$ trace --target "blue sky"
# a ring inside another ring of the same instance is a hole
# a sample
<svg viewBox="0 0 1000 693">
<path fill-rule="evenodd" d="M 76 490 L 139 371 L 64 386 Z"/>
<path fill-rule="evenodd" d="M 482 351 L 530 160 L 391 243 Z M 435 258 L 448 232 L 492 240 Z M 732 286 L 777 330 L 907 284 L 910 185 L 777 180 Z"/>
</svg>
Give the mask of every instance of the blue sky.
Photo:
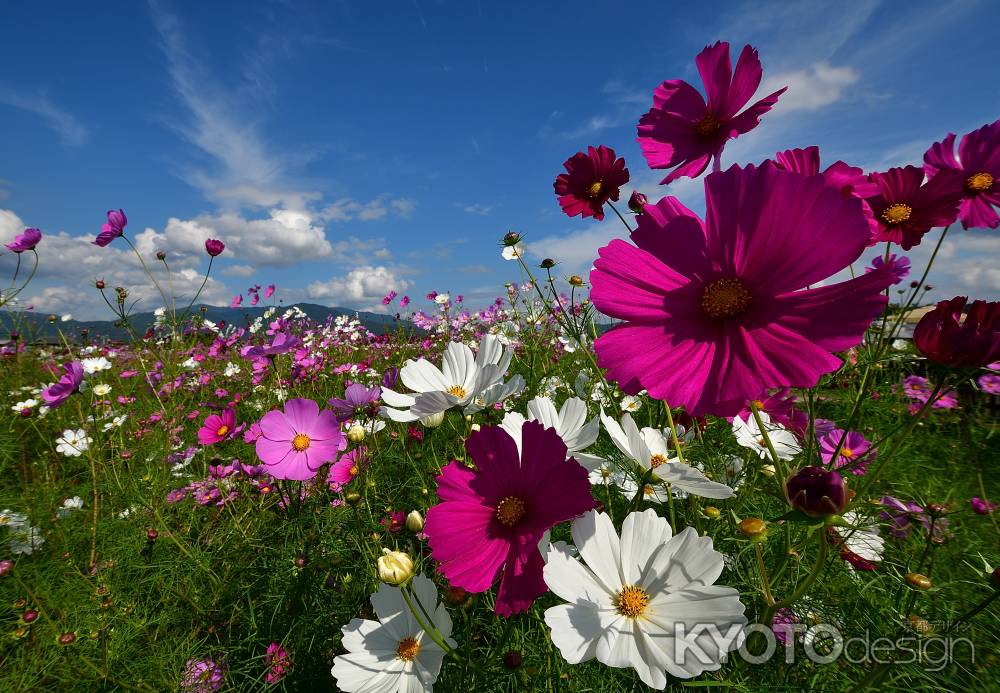
<svg viewBox="0 0 1000 693">
<path fill-rule="evenodd" d="M 142 251 L 167 250 L 180 295 L 201 283 L 204 237 L 222 238 L 229 247 L 208 287 L 207 301 L 221 304 L 250 284 L 275 282 L 282 298 L 373 309 L 389 288 L 421 298 L 431 289 L 465 295 L 472 306 L 483 305 L 519 276 L 515 265 L 501 259 L 497 240 L 510 228 L 524 233 L 534 256 L 556 258 L 561 274 L 586 273 L 598 247 L 624 232 L 615 219 L 600 223 L 562 216 L 550 186 L 564 159 L 591 143 L 611 146 L 628 160 L 634 186 L 655 197 L 667 192 L 645 165 L 634 140 L 636 120 L 649 108 L 653 87 L 666 78 L 698 82 L 692 57 L 717 38 L 757 46 L 764 64 L 766 89 L 789 84 L 790 90 L 758 129 L 727 147 L 724 163 L 757 161 L 782 148 L 818 144 L 827 163 L 840 158 L 869 169 L 919 162 L 927 146 L 950 131 L 962 133 L 1000 117 L 1000 46 L 987 29 L 1000 21 L 1000 7 L 988 0 L 944 2 L 761 3 L 479 2 L 132 2 L 7 4 L 0 36 L 0 242 L 30 224 L 46 232 L 39 276 L 25 296 L 40 311 L 107 317 L 89 283 L 97 277 L 130 287 L 150 310 L 155 296 L 120 240 L 104 250 L 88 245 L 110 207 L 126 209 L 130 233 Z M 1000 233 L 955 232 L 946 243 L 935 275 L 936 294 L 1000 297 Z M 701 182 L 681 181 L 668 190 L 698 209 Z M 910 253 L 918 267 L 930 249 L 926 243 Z M 0 275 L 12 265 L 0 256 Z"/>
</svg>

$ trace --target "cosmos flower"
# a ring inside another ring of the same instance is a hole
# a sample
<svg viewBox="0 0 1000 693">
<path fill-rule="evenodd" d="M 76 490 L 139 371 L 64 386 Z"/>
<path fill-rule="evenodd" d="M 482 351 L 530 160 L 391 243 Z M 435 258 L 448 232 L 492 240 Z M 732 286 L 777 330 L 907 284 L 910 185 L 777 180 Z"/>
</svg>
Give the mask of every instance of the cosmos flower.
<svg viewBox="0 0 1000 693">
<path fill-rule="evenodd" d="M 42 237 L 42 232 L 36 228 L 27 228 L 20 234 L 16 235 L 13 241 L 4 245 L 7 249 L 15 253 L 20 253 L 34 249 L 40 241 Z"/>
<path fill-rule="evenodd" d="M 343 627 L 342 646 L 348 653 L 335 657 L 331 672 L 339 689 L 348 693 L 430 693 L 439 673 L 446 653 L 425 631 L 405 601 L 400 588 L 382 583 L 370 600 L 378 621 L 354 619 Z M 431 580 L 417 574 L 411 582 L 412 597 L 423 614 L 422 619 L 430 618 L 430 625 L 442 635 L 448 647 L 455 648 L 458 644 L 451 638 L 452 622 L 445 606 L 437 602 L 437 589 Z"/>
<path fill-rule="evenodd" d="M 891 268 L 892 284 L 898 284 L 910 273 L 911 265 L 909 258 L 890 253 L 888 260 L 880 254 L 872 258 L 871 265 L 865 268 L 866 273 L 877 271 L 888 265 Z"/>
<path fill-rule="evenodd" d="M 981 391 L 991 395 L 1000 395 L 1000 375 L 993 373 L 988 373 L 979 377 L 977 382 Z"/>
<path fill-rule="evenodd" d="M 794 434 L 776 422 L 772 421 L 766 411 L 760 411 L 759 416 L 770 441 L 779 459 L 789 460 L 802 451 L 802 447 Z M 744 421 L 739 415 L 732 420 L 732 429 L 738 444 L 753 451 L 756 455 L 762 459 L 769 457 L 770 453 L 756 419 L 752 415 Z"/>
<path fill-rule="evenodd" d="M 923 316 L 914 329 L 913 340 L 918 351 L 932 361 L 947 366 L 959 368 L 985 366 L 1000 357 L 1000 302 L 974 301 L 966 307 L 967 297 L 959 296 L 947 301 L 940 301 L 934 309 Z"/>
<path fill-rule="evenodd" d="M 808 426 L 808 414 L 795 408 L 796 396 L 792 394 L 790 388 L 785 387 L 777 389 L 774 393 L 753 401 L 760 413 L 765 413 L 769 416 L 769 420 L 783 427 L 790 429 L 800 435 L 804 434 Z M 750 422 L 753 418 L 752 412 L 749 401 L 737 415 L 741 419 L 746 422 Z"/>
<path fill-rule="evenodd" d="M 594 507 L 586 470 L 567 458 L 567 448 L 554 429 L 546 429 L 539 422 L 529 421 L 523 424 L 520 454 L 513 438 L 501 427 L 485 427 L 470 434 L 465 443 L 466 451 L 476 466 L 476 472 L 458 462 L 449 463 L 437 479 L 440 503 L 428 509 L 424 528 L 433 557 L 439 564 L 439 570 L 453 585 L 474 593 L 487 591 L 500 577 L 495 612 L 504 616 L 525 611 L 547 589 L 542 578 L 543 559 L 538 547 L 546 531 L 557 524 L 571 519 Z"/>
<path fill-rule="evenodd" d="M 183 693 L 211 693 L 218 690 L 224 685 L 228 667 L 224 661 L 207 658 L 201 660 L 193 659 L 187 660 L 180 684 Z"/>
<path fill-rule="evenodd" d="M 235 410 L 227 408 L 219 414 L 212 414 L 207 417 L 197 433 L 198 442 L 204 446 L 211 445 L 228 439 L 237 433 Z"/>
<path fill-rule="evenodd" d="M 235 296 L 231 301 L 230 308 L 235 308 L 241 305 L 243 301 L 243 297 L 241 293 Z"/>
<path fill-rule="evenodd" d="M 265 299 L 271 298 L 275 292 L 276 288 L 274 284 L 271 284 L 264 288 L 263 297 Z"/>
<path fill-rule="evenodd" d="M 747 622 L 738 590 L 714 584 L 724 568 L 723 555 L 713 549 L 711 537 L 700 537 L 691 526 L 674 537 L 668 522 L 651 510 L 630 513 L 624 520 L 620 538 L 607 514 L 591 511 L 572 523 L 572 536 L 582 561 L 574 557 L 563 543 L 555 543 L 549 546 L 544 571 L 545 582 L 555 594 L 569 603 L 546 609 L 544 617 L 555 646 L 569 663 L 575 664 L 594 659 L 614 668 L 634 668 L 642 682 L 659 691 L 667 688 L 667 675 L 685 679 L 719 669 L 726 653 L 742 644 L 743 627 Z"/>
<path fill-rule="evenodd" d="M 893 280 L 890 266 L 835 284 L 800 290 L 824 280 L 856 261 L 871 236 L 859 199 L 843 197 L 817 176 L 807 177 L 779 170 L 769 161 L 760 167 L 734 168 L 706 177 L 707 214 L 705 223 L 672 196 L 645 208 L 631 237 L 636 246 L 618 238 L 602 248 L 591 277 L 593 304 L 604 314 L 625 321 L 595 340 L 598 364 L 630 395 L 646 388 L 650 396 L 687 409 L 690 414 L 732 416 L 770 387 L 813 387 L 823 374 L 841 368 L 842 360 L 833 353 L 857 345 L 873 318 L 880 314 L 888 299 L 881 293 Z"/>
<path fill-rule="evenodd" d="M 60 378 L 58 382 L 42 390 L 41 395 L 46 404 L 53 409 L 60 406 L 74 393 L 78 391 L 84 377 L 84 369 L 81 362 L 75 361 L 64 365 L 64 373 Z"/>
<path fill-rule="evenodd" d="M 871 209 L 878 227 L 870 243 L 887 242 L 899 244 L 905 251 L 919 244 L 924 234 L 932 228 L 946 226 L 952 223 L 957 215 L 962 189 L 961 176 L 951 171 L 943 171 L 924 184 L 924 169 L 914 166 L 892 168 L 883 173 L 871 173 L 870 180 L 878 187 L 878 193 L 866 200 Z"/>
<path fill-rule="evenodd" d="M 390 291 L 382 300 L 382 305 L 389 305 L 395 298 L 398 294 L 394 291 Z"/>
<path fill-rule="evenodd" d="M 861 524 L 861 518 L 856 512 L 844 512 L 843 518 L 851 527 L 836 526 L 835 530 L 841 545 L 840 554 L 843 559 L 856 570 L 874 570 L 876 563 L 881 562 L 884 551 L 884 540 L 879 536 L 880 530 L 876 524 Z"/>
<path fill-rule="evenodd" d="M 862 475 L 866 473 L 868 464 L 875 458 L 875 452 L 871 448 L 871 443 L 860 432 L 852 431 L 846 432 L 841 429 L 835 429 L 818 438 L 818 442 L 821 459 L 828 465 L 833 461 L 833 455 L 842 438 L 845 438 L 834 466 L 837 469 L 850 465 L 850 470 L 853 475 Z"/>
<path fill-rule="evenodd" d="M 695 59 L 707 96 L 707 103 L 694 87 L 682 80 L 666 80 L 654 91 L 653 108 L 640 119 L 638 127 L 638 142 L 651 169 L 674 169 L 660 183 L 665 184 L 684 176 L 695 178 L 704 172 L 712 158 L 720 156 L 727 141 L 748 132 L 757 126 L 762 115 L 770 110 L 787 87 L 781 89 L 758 101 L 740 113 L 755 93 L 762 79 L 762 68 L 756 49 L 748 45 L 743 48 L 733 73 L 730 55 L 730 45 L 726 42 L 719 42 L 705 48 Z"/>
<path fill-rule="evenodd" d="M 116 238 L 123 235 L 127 222 L 127 218 L 123 210 L 109 210 L 107 213 L 107 222 L 103 224 L 102 229 L 92 244 L 102 247 L 106 247 Z"/>
<path fill-rule="evenodd" d="M 848 502 L 847 490 L 840 473 L 814 466 L 806 466 L 796 471 L 785 483 L 785 495 L 791 507 L 811 517 L 822 517 L 843 512 Z"/>
<path fill-rule="evenodd" d="M 274 684 L 281 680 L 292 666 L 291 657 L 290 653 L 278 642 L 271 642 L 268 647 L 265 654 L 265 664 L 268 668 L 265 681 L 269 684 Z"/>
<path fill-rule="evenodd" d="M 251 358 L 270 357 L 289 352 L 301 346 L 302 340 L 292 334 L 284 332 L 278 332 L 272 336 L 271 343 L 262 345 L 251 345 L 243 347 L 240 353 L 245 358 Z"/>
<path fill-rule="evenodd" d="M 567 446 L 567 455 L 574 459 L 591 472 L 604 462 L 602 458 L 579 452 L 595 443 L 600 433 L 600 419 L 595 416 L 588 423 L 586 419 L 588 412 L 586 405 L 581 399 L 574 397 L 566 399 L 561 409 L 557 410 L 552 400 L 547 397 L 537 396 L 527 404 L 527 417 L 517 412 L 509 412 L 505 414 L 501 425 L 515 441 L 519 449 L 521 445 L 521 431 L 525 420 L 538 421 L 548 428 L 553 428 Z"/>
<path fill-rule="evenodd" d="M 933 144 L 924 156 L 924 169 L 931 180 L 943 171 L 958 173 L 963 182 L 958 216 L 964 228 L 996 228 L 1000 223 L 1000 217 L 994 207 L 1000 206 L 1000 119 L 963 136 L 959 145 L 957 159 L 955 155 L 955 135 L 950 133 L 940 142 Z"/>
<path fill-rule="evenodd" d="M 980 515 L 986 515 L 990 514 L 996 510 L 997 506 L 996 504 L 978 497 L 972 497 L 970 500 L 970 506 L 973 512 Z"/>
<path fill-rule="evenodd" d="M 225 245 L 221 240 L 213 239 L 207 239 L 205 242 L 205 248 L 208 255 L 213 258 L 221 254 L 225 250 Z"/>
<path fill-rule="evenodd" d="M 321 411 L 315 401 L 295 397 L 285 402 L 284 411 L 273 410 L 264 415 L 259 423 L 261 435 L 255 442 L 257 455 L 267 467 L 268 473 L 279 479 L 307 480 L 313 478 L 321 466 L 336 459 L 338 453 L 346 447 L 346 441 L 333 413 L 328 410 Z"/>
<path fill-rule="evenodd" d="M 56 451 L 68 457 L 78 457 L 84 452 L 88 450 L 89 446 L 94 440 L 87 435 L 84 429 L 68 429 L 63 431 L 62 436 L 57 439 Z"/>
<path fill-rule="evenodd" d="M 579 152 L 567 160 L 563 165 L 567 172 L 558 175 L 553 185 L 560 205 L 568 216 L 594 217 L 598 221 L 605 219 L 603 205 L 609 201 L 619 201 L 620 187 L 629 181 L 629 174 L 624 159 L 616 157 L 615 151 L 602 145 L 596 148 L 588 147 L 588 153 Z M 504 251 L 506 257 L 507 247 Z"/>
<path fill-rule="evenodd" d="M 363 418 L 375 416 L 379 411 L 378 403 L 381 397 L 381 386 L 376 386 L 369 388 L 359 383 L 352 383 L 346 387 L 344 398 L 332 398 L 328 400 L 328 404 L 336 415 L 339 422 L 343 422 L 353 418 Z"/>
</svg>

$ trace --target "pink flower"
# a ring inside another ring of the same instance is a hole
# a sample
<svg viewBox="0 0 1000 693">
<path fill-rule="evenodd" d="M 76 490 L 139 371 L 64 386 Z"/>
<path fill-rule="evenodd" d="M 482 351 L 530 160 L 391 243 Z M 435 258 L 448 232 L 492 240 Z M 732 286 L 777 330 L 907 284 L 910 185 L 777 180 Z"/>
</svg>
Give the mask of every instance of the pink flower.
<svg viewBox="0 0 1000 693">
<path fill-rule="evenodd" d="M 404 295 L 400 301 L 400 307 L 404 308 L 409 304 L 411 299 L 408 295 Z"/>
<path fill-rule="evenodd" d="M 588 153 L 579 152 L 563 163 L 567 172 L 558 175 L 553 185 L 560 205 L 565 213 L 570 217 L 580 215 L 585 218 L 592 216 L 597 220 L 604 220 L 603 205 L 610 200 L 618 201 L 620 192 L 620 187 L 629 181 L 629 174 L 624 159 L 616 157 L 614 150 L 603 145 L 596 148 L 588 146 Z"/>
<path fill-rule="evenodd" d="M 92 244 L 102 247 L 106 247 L 116 238 L 122 235 L 127 224 L 127 218 L 123 210 L 109 210 L 107 213 L 107 222 L 102 226 L 102 230 Z"/>
<path fill-rule="evenodd" d="M 264 288 L 263 297 L 266 299 L 271 297 L 275 292 L 275 284 L 271 284 Z"/>
<path fill-rule="evenodd" d="M 774 394 L 755 401 L 758 410 L 767 413 L 771 420 L 802 435 L 807 430 L 809 417 L 806 413 L 795 408 L 796 397 L 788 387 L 777 390 Z M 743 421 L 750 421 L 753 415 L 748 402 L 738 414 Z"/>
<path fill-rule="evenodd" d="M 971 509 L 977 514 L 982 515 L 987 515 L 996 510 L 997 505 L 993 503 L 978 497 L 972 497 L 970 500 Z"/>
<path fill-rule="evenodd" d="M 963 136 L 958 149 L 959 159 L 955 155 L 955 135 L 950 133 L 941 142 L 933 144 L 924 156 L 925 170 L 929 178 L 933 178 L 943 171 L 958 173 L 963 182 L 958 217 L 965 229 L 976 227 L 995 228 L 1000 224 L 1000 217 L 994 207 L 1000 206 L 1000 120 Z"/>
<path fill-rule="evenodd" d="M 854 431 L 846 432 L 846 436 L 833 468 L 839 469 L 846 466 L 850 466 L 850 472 L 854 475 L 864 475 L 867 471 L 867 467 L 875 455 L 871 448 L 871 444 L 861 433 Z M 821 458 L 825 464 L 829 465 L 833 459 L 833 455 L 845 432 L 841 429 L 835 429 L 819 437 L 819 445 Z"/>
<path fill-rule="evenodd" d="M 82 363 L 75 361 L 64 365 L 64 373 L 56 383 L 41 391 L 41 395 L 43 399 L 50 408 L 56 408 L 60 406 L 74 393 L 79 389 L 84 377 L 84 372 Z"/>
<path fill-rule="evenodd" d="M 979 386 L 982 391 L 992 395 L 1000 395 L 1000 375 L 989 373 L 981 376 L 977 381 Z"/>
<path fill-rule="evenodd" d="M 500 576 L 495 612 L 504 616 L 524 611 L 547 589 L 542 574 L 544 564 L 538 545 L 546 531 L 557 524 L 571 519 L 594 507 L 586 470 L 572 459 L 566 460 L 567 448 L 554 429 L 530 421 L 523 424 L 521 454 L 511 436 L 500 427 L 485 427 L 466 438 L 465 446 L 478 471 L 473 471 L 456 461 L 446 466 L 438 478 L 438 494 L 442 502 L 428 510 L 425 527 L 433 558 L 439 562 L 441 572 L 453 585 L 471 592 L 487 591 Z"/>
<path fill-rule="evenodd" d="M 390 511 L 387 517 L 380 520 L 380 524 L 388 529 L 391 533 L 399 533 L 405 524 L 406 514 L 403 510 L 398 511 Z"/>
<path fill-rule="evenodd" d="M 220 442 L 229 438 L 236 432 L 236 419 L 235 412 L 231 409 L 224 409 L 221 414 L 213 414 L 208 416 L 197 433 L 198 440 L 201 445 L 205 446 Z"/>
<path fill-rule="evenodd" d="M 367 450 L 363 447 L 358 447 L 343 454 L 335 464 L 331 466 L 328 476 L 329 488 L 334 491 L 339 492 L 365 469 L 368 463 Z"/>
<path fill-rule="evenodd" d="M 26 251 L 34 249 L 42 237 L 42 232 L 36 228 L 26 228 L 23 233 L 16 235 L 13 242 L 4 245 L 8 250 L 19 254 Z"/>
<path fill-rule="evenodd" d="M 911 267 L 911 263 L 909 258 L 889 253 L 888 261 L 880 254 L 872 258 L 870 266 L 865 268 L 866 273 L 879 270 L 888 264 L 892 267 L 891 271 L 893 284 L 898 284 L 909 274 Z"/>
<path fill-rule="evenodd" d="M 205 244 L 206 251 L 210 257 L 215 257 L 221 254 L 225 250 L 225 245 L 221 240 L 211 239 L 206 239 Z"/>
<path fill-rule="evenodd" d="M 739 112 L 753 96 L 762 79 L 762 70 L 757 50 L 748 45 L 743 48 L 734 73 L 732 69 L 729 44 L 724 41 L 705 48 L 695 59 L 707 96 L 707 103 L 693 86 L 682 80 L 666 80 L 654 92 L 653 108 L 641 118 L 638 127 L 638 141 L 650 167 L 654 169 L 675 168 L 660 183 L 665 184 L 684 176 L 695 178 L 704 172 L 712 158 L 720 156 L 727 141 L 752 130 L 758 125 L 762 115 L 770 110 L 787 87 L 783 88 L 760 100 L 741 113 Z"/>
<path fill-rule="evenodd" d="M 943 171 L 924 184 L 924 170 L 914 165 L 901 168 L 891 168 L 886 173 L 870 173 L 870 179 L 878 188 L 879 193 L 866 199 L 878 226 L 870 244 L 883 241 L 897 243 L 906 251 L 919 244 L 923 235 L 932 228 L 947 226 L 956 219 L 962 189 L 960 176 L 952 171 Z"/>
<path fill-rule="evenodd" d="M 390 290 L 386 296 L 382 300 L 382 305 L 388 305 L 394 300 L 397 295 L 397 292 Z"/>
<path fill-rule="evenodd" d="M 859 258 L 871 235 L 859 200 L 841 196 L 818 176 L 806 177 L 779 170 L 769 161 L 760 167 L 732 168 L 706 178 L 707 215 L 705 223 L 672 196 L 646 208 L 631 236 L 636 246 L 618 238 L 602 249 L 591 275 L 591 300 L 600 311 L 626 322 L 596 339 L 597 361 L 627 394 L 647 389 L 650 396 L 687 409 L 690 414 L 734 415 L 770 387 L 813 387 L 823 374 L 839 369 L 843 361 L 833 354 L 858 344 L 872 319 L 881 312 L 887 301 L 881 293 L 893 280 L 889 266 L 841 283 L 799 291 L 837 273 Z"/>
<path fill-rule="evenodd" d="M 231 308 L 235 308 L 241 305 L 243 301 L 242 293 L 238 295 L 234 296 L 231 302 Z"/>
<path fill-rule="evenodd" d="M 268 668 L 265 681 L 269 684 L 274 684 L 281 680 L 292 666 L 291 657 L 289 652 L 277 642 L 272 642 L 268 647 L 265 656 L 265 664 Z"/>
<path fill-rule="evenodd" d="M 321 411 L 315 401 L 299 398 L 286 401 L 284 411 L 273 410 L 264 415 L 259 423 L 262 436 L 256 440 L 256 453 L 266 466 L 268 473 L 279 479 L 307 480 L 313 478 L 322 465 L 335 459 L 338 453 L 346 447 L 346 441 L 332 412 L 328 410 Z"/>
<path fill-rule="evenodd" d="M 940 301 L 934 309 L 924 315 L 914 329 L 913 340 L 917 350 L 931 361 L 950 367 L 983 367 L 1000 357 L 1000 302 L 974 301 L 967 305 L 967 297 L 959 296 L 947 301 Z"/>
</svg>

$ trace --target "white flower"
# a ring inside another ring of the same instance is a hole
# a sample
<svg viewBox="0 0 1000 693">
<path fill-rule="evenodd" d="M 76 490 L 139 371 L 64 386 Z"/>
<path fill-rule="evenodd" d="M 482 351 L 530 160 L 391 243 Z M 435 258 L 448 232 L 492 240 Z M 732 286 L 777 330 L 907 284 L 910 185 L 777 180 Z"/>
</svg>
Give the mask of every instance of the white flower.
<svg viewBox="0 0 1000 693">
<path fill-rule="evenodd" d="M 734 492 L 729 486 L 712 481 L 700 470 L 679 461 L 670 450 L 667 437 L 661 431 L 646 427 L 640 431 L 628 413 L 623 416 L 621 425 L 601 412 L 601 418 L 613 442 L 619 450 L 639 465 L 644 472 L 652 470 L 654 481 L 664 481 L 675 489 L 698 496 L 717 499 L 733 497 Z M 657 484 L 652 484 L 643 489 L 646 496 L 651 496 L 660 501 L 668 498 L 657 489 Z M 622 488 L 627 491 L 636 491 L 639 487 L 626 485 Z"/>
<path fill-rule="evenodd" d="M 27 521 L 27 515 L 23 513 L 18 513 L 14 512 L 9 509 L 0 510 L 0 527 L 6 527 L 11 530 L 17 529 L 23 526 Z"/>
<path fill-rule="evenodd" d="M 450 299 L 450 294 L 446 293 L 442 293 L 435 296 L 434 301 L 439 305 L 444 305 L 448 303 Z"/>
<path fill-rule="evenodd" d="M 902 339 L 894 339 L 891 344 L 892 348 L 897 351 L 908 351 L 909 341 Z"/>
<path fill-rule="evenodd" d="M 719 669 L 724 655 L 741 644 L 746 619 L 738 590 L 714 584 L 724 568 L 723 556 L 713 549 L 711 538 L 701 537 L 690 527 L 674 537 L 667 521 L 651 510 L 626 516 L 620 539 L 608 515 L 591 511 L 572 523 L 572 536 L 583 562 L 574 559 L 561 542 L 549 546 L 543 578 L 551 591 L 569 603 L 547 609 L 544 615 L 553 643 L 571 665 L 592 659 L 617 668 L 633 667 L 644 684 L 663 691 L 668 683 L 666 674 L 683 679 Z"/>
<path fill-rule="evenodd" d="M 232 377 L 240 373 L 241 369 L 239 365 L 228 361 L 223 373 L 225 377 Z"/>
<path fill-rule="evenodd" d="M 502 251 L 502 257 L 507 260 L 515 260 L 524 257 L 526 250 L 525 245 L 520 242 L 513 246 L 505 246 Z"/>
<path fill-rule="evenodd" d="M 39 404 L 38 400 L 32 398 L 22 401 L 18 402 L 11 408 L 15 413 L 19 413 L 24 410 L 28 409 L 29 410 L 34 408 Z"/>
<path fill-rule="evenodd" d="M 71 320 L 72 320 L 72 314 L 66 313 L 68 314 L 63 314 L 60 318 L 62 322 L 67 322 Z"/>
<path fill-rule="evenodd" d="M 15 554 L 31 555 L 35 549 L 39 548 L 45 541 L 41 534 L 41 530 L 38 526 L 27 527 L 23 527 L 11 532 L 10 549 Z"/>
<path fill-rule="evenodd" d="M 68 457 L 77 457 L 89 448 L 89 444 L 94 441 L 86 435 L 86 431 L 82 429 L 75 430 L 67 429 L 57 441 L 56 451 Z"/>
<path fill-rule="evenodd" d="M 595 470 L 605 462 L 602 458 L 579 452 L 592 445 L 596 441 L 600 431 L 600 421 L 596 416 L 588 422 L 586 418 L 588 413 L 586 405 L 581 399 L 574 397 L 566 400 L 561 409 L 557 411 L 552 400 L 546 397 L 536 397 L 527 404 L 528 418 L 517 412 L 510 412 L 505 415 L 501 424 L 515 441 L 520 451 L 521 445 L 521 429 L 526 420 L 541 422 L 545 427 L 554 428 L 567 447 L 567 457 L 572 457 L 589 471 Z"/>
<path fill-rule="evenodd" d="M 81 359 L 81 364 L 85 373 L 91 375 L 102 371 L 112 369 L 112 364 L 106 357 L 101 356 L 101 357 Z"/>
<path fill-rule="evenodd" d="M 440 671 L 445 653 L 422 628 L 405 601 L 400 589 L 383 583 L 370 600 L 379 621 L 354 619 L 343 628 L 342 645 L 349 653 L 335 657 L 331 672 L 340 690 L 347 692 L 382 693 L 415 693 L 431 691 Z M 437 590 L 432 580 L 417 574 L 411 584 L 411 598 L 420 604 L 415 604 L 424 622 L 430 615 L 433 627 L 440 632 L 450 647 L 456 647 L 455 641 L 451 639 L 452 621 L 444 605 L 437 603 Z"/>
<path fill-rule="evenodd" d="M 802 451 L 801 447 L 795 435 L 779 424 L 771 422 L 769 415 L 761 411 L 759 415 L 770 440 L 779 458 L 785 460 L 789 460 Z M 732 421 L 732 429 L 737 441 L 740 445 L 753 451 L 762 459 L 769 456 L 769 451 L 755 419 L 752 415 L 745 422 L 738 414 Z"/>
<path fill-rule="evenodd" d="M 843 540 L 846 549 L 868 561 L 875 562 L 881 562 L 884 549 L 884 540 L 879 536 L 880 531 L 877 525 L 858 526 L 862 519 L 856 512 L 845 512 L 843 516 L 843 520 L 854 527 L 843 527 L 837 526 L 836 530 Z"/>
<path fill-rule="evenodd" d="M 194 369 L 199 367 L 199 362 L 192 357 L 189 358 L 180 364 L 181 366 L 187 369 Z"/>
<path fill-rule="evenodd" d="M 97 385 L 93 387 L 93 393 L 98 396 L 103 397 L 107 396 L 112 391 L 112 387 L 110 385 L 102 383 Z"/>
<path fill-rule="evenodd" d="M 64 518 L 70 515 L 73 510 L 80 510 L 83 506 L 83 501 L 79 496 L 75 496 L 64 500 L 61 507 L 57 510 L 56 514 L 58 518 Z"/>
<path fill-rule="evenodd" d="M 127 418 L 127 415 L 114 416 L 111 422 L 105 423 L 103 426 L 103 431 L 107 432 L 115 428 L 119 428 L 123 425 Z"/>
<path fill-rule="evenodd" d="M 637 411 L 641 408 L 642 404 L 641 400 L 638 397 L 630 395 L 624 395 L 620 404 L 622 412 L 633 412 Z"/>
<path fill-rule="evenodd" d="M 409 422 L 436 414 L 457 406 L 462 407 L 467 414 L 476 412 L 522 390 L 524 386 L 524 378 L 517 374 L 506 383 L 502 381 L 514 352 L 505 349 L 493 335 L 485 335 L 475 357 L 468 345 L 458 342 L 450 342 L 443 356 L 441 370 L 423 358 L 416 361 L 409 359 L 400 371 L 400 381 L 415 394 L 404 394 L 382 387 L 382 399 L 387 405 L 380 408 L 381 415 L 398 422 Z"/>
</svg>

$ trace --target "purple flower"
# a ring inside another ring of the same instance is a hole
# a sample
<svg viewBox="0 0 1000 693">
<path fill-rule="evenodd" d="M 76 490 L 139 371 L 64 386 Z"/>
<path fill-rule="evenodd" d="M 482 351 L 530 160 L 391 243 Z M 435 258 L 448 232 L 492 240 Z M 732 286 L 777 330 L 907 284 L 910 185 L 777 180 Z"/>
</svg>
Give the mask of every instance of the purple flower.
<svg viewBox="0 0 1000 693">
<path fill-rule="evenodd" d="M 395 389 L 399 378 L 400 370 L 398 367 L 390 367 L 384 372 L 381 386 L 390 389 Z"/>
<path fill-rule="evenodd" d="M 992 395 L 1000 395 L 1000 376 L 993 373 L 989 373 L 981 376 L 977 381 L 979 386 L 982 391 Z"/>
<path fill-rule="evenodd" d="M 993 503 L 978 497 L 972 497 L 970 500 L 970 505 L 974 513 L 981 515 L 987 515 L 992 513 L 997 507 L 997 505 Z"/>
<path fill-rule="evenodd" d="M 191 659 L 186 663 L 181 682 L 181 689 L 187 693 L 209 693 L 219 690 L 224 683 L 228 668 L 225 662 L 207 658 L 202 660 Z"/>
<path fill-rule="evenodd" d="M 211 239 L 207 239 L 205 242 L 206 251 L 211 257 L 215 257 L 221 254 L 225 250 L 225 245 L 221 240 Z"/>
<path fill-rule="evenodd" d="M 409 304 L 411 299 L 408 295 L 404 295 L 402 299 L 400 301 L 400 307 L 404 308 Z"/>
<path fill-rule="evenodd" d="M 230 307 L 235 308 L 241 305 L 243 301 L 242 293 L 238 295 L 234 296 L 231 302 Z"/>
<path fill-rule="evenodd" d="M 389 305 L 395 298 L 398 295 L 397 292 L 390 290 L 386 296 L 382 300 L 382 305 Z"/>
<path fill-rule="evenodd" d="M 42 237 L 42 232 L 36 228 L 26 228 L 23 233 L 17 235 L 11 243 L 4 245 L 8 250 L 19 254 L 26 251 L 34 249 Z"/>
<path fill-rule="evenodd" d="M 47 405 L 51 408 L 56 408 L 62 405 L 72 394 L 78 390 L 83 380 L 84 372 L 82 364 L 77 361 L 64 365 L 64 373 L 57 383 L 43 390 L 41 394 Z"/>
<path fill-rule="evenodd" d="M 910 273 L 911 265 L 910 261 L 907 257 L 903 256 L 898 257 L 894 254 L 890 254 L 889 258 L 890 274 L 893 284 L 898 284 Z M 870 267 L 866 267 L 865 272 L 867 273 L 880 270 L 886 265 L 886 261 L 882 255 L 877 255 L 872 259 Z"/>
<path fill-rule="evenodd" d="M 368 388 L 358 383 L 352 383 L 346 388 L 344 398 L 332 398 L 328 402 L 338 421 L 342 422 L 351 419 L 365 416 L 374 417 L 378 412 L 378 403 L 381 397 L 381 388 L 377 386 Z"/>
<path fill-rule="evenodd" d="M 845 437 L 845 431 L 841 429 L 835 429 L 819 437 L 819 444 L 821 457 L 825 464 L 830 464 L 833 459 L 833 455 L 842 437 L 844 441 L 833 467 L 838 469 L 849 465 L 851 474 L 858 475 L 864 475 L 867 471 L 868 464 L 875 456 L 871 449 L 871 444 L 861 433 L 854 431 L 847 432 Z"/>
<path fill-rule="evenodd" d="M 270 344 L 266 345 L 257 345 L 244 347 L 240 354 L 245 358 L 257 358 L 267 356 L 272 356 L 288 352 L 296 348 L 301 344 L 301 340 L 293 335 L 283 332 L 279 332 L 274 335 Z"/>
<path fill-rule="evenodd" d="M 123 235 L 127 222 L 127 218 L 123 210 L 109 210 L 107 213 L 107 221 L 102 227 L 101 231 L 92 243 L 97 246 L 104 247 L 108 245 L 116 238 Z"/>
<path fill-rule="evenodd" d="M 889 531 L 895 538 L 902 539 L 908 536 L 915 527 L 922 526 L 925 533 L 931 529 L 931 521 L 924 508 L 913 501 L 904 502 L 892 496 L 884 496 L 879 500 L 884 508 L 879 517 L 890 524 Z M 934 523 L 933 538 L 939 541 L 944 539 L 948 522 L 947 518 L 938 518 Z"/>
<path fill-rule="evenodd" d="M 776 639 L 782 643 L 782 645 L 787 645 L 788 637 L 794 634 L 794 630 L 792 626 L 800 622 L 798 618 L 791 609 L 785 608 L 781 608 L 775 614 L 772 623 L 772 630 Z"/>
<path fill-rule="evenodd" d="M 275 292 L 275 288 L 276 288 L 274 284 L 270 284 L 264 289 L 263 296 L 264 299 L 270 298 Z"/>
</svg>

